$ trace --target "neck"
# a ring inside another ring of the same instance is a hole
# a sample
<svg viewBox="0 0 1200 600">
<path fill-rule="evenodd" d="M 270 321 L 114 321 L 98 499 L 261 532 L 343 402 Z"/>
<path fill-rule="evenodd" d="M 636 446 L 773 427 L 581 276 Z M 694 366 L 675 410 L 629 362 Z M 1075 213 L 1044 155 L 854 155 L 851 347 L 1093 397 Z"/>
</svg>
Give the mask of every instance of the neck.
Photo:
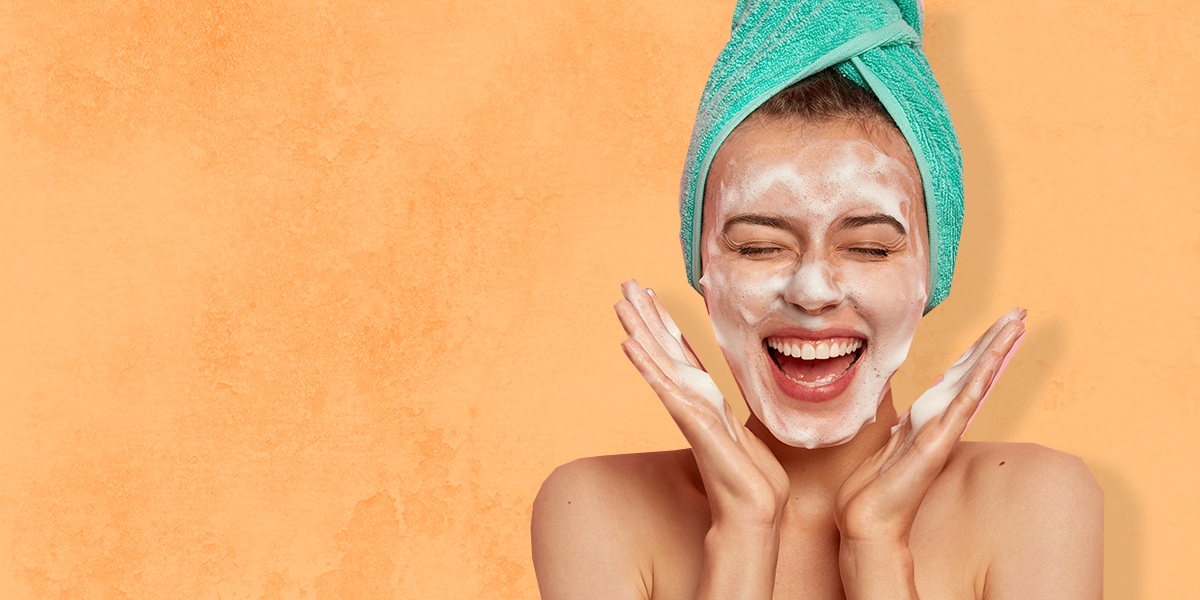
<svg viewBox="0 0 1200 600">
<path fill-rule="evenodd" d="M 890 437 L 890 430 L 898 421 L 889 386 L 876 412 L 875 422 L 866 426 L 848 442 L 840 445 L 809 450 L 790 446 L 780 441 L 752 414 L 746 427 L 762 440 L 777 458 L 789 477 L 791 492 L 788 508 L 789 513 L 801 509 L 804 513 L 832 511 L 836 495 L 843 482 L 855 468 L 885 445 Z"/>
</svg>

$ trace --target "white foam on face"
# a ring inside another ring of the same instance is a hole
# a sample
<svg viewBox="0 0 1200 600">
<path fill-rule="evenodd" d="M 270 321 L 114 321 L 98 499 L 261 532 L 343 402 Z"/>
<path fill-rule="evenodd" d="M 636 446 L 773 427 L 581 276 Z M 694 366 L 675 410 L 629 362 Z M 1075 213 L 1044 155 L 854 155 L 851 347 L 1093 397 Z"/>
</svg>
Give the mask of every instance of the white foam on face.
<svg viewBox="0 0 1200 600">
<path fill-rule="evenodd" d="M 865 138 L 842 135 L 814 136 L 800 140 L 763 127 L 743 133 L 735 150 L 745 150 L 736 160 L 727 161 L 705 211 L 703 287 L 717 340 L 752 411 L 782 443 L 810 449 L 847 442 L 872 421 L 889 387 L 890 378 L 905 358 L 926 302 L 928 263 L 925 245 L 913 223 L 919 220 L 920 183 L 914 163 L 909 167 Z M 837 327 L 853 329 L 868 341 L 848 390 L 837 399 L 821 403 L 801 402 L 784 396 L 770 373 L 775 367 L 763 347 L 763 338 L 784 326 L 815 330 Z M 830 245 L 833 223 L 847 215 L 883 213 L 902 223 L 907 233 L 907 249 L 880 263 L 849 259 Z M 752 261 L 723 246 L 720 231 L 726 220 L 742 213 L 785 218 L 801 235 L 766 233 L 774 240 L 795 244 L 794 260 Z"/>
</svg>

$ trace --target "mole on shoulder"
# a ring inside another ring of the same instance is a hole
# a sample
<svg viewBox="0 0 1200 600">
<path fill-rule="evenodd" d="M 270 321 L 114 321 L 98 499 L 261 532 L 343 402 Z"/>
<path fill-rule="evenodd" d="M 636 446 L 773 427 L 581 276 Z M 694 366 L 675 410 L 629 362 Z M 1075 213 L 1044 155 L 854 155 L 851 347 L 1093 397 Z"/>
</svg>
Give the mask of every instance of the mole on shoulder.
<svg viewBox="0 0 1200 600">
<path fill-rule="evenodd" d="M 1006 461 L 1001 461 L 998 466 L 1002 466 L 1004 465 Z"/>
</svg>

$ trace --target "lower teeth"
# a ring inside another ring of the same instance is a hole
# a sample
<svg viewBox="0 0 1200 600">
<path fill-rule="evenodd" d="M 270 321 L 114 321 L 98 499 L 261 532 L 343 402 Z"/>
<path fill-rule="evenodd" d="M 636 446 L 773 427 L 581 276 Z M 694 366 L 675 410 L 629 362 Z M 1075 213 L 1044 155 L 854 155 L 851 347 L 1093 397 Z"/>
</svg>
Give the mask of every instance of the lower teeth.
<svg viewBox="0 0 1200 600">
<path fill-rule="evenodd" d="M 776 365 L 785 376 L 789 380 L 800 385 L 811 388 L 827 385 L 843 377 L 856 363 L 862 354 L 862 350 L 854 352 L 854 358 L 848 365 L 845 371 L 828 381 L 820 382 L 808 382 L 796 379 L 789 375 L 787 373 L 778 362 L 773 353 L 771 353 L 771 358 Z"/>
</svg>

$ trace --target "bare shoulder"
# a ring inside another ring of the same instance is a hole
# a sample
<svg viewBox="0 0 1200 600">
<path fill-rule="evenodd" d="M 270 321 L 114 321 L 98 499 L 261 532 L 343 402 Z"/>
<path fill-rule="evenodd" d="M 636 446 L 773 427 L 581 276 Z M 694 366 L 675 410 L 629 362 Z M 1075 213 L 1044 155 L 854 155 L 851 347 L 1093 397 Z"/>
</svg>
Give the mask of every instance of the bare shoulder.
<svg viewBox="0 0 1200 600">
<path fill-rule="evenodd" d="M 542 598 L 649 598 L 651 561 L 662 541 L 676 534 L 707 530 L 707 505 L 690 450 L 677 451 L 606 456 L 579 459 L 556 468 L 544 482 L 534 502 L 531 529 L 533 557 Z"/>
<path fill-rule="evenodd" d="M 702 492 L 699 474 L 690 450 L 602 456 L 579 459 L 556 468 L 544 482 L 534 502 L 535 521 L 539 516 L 552 517 L 567 511 L 574 513 L 588 513 L 591 518 L 603 518 L 614 513 L 626 517 L 633 511 L 652 509 L 660 504 L 677 505 Z"/>
<path fill-rule="evenodd" d="M 960 442 L 956 446 L 946 465 L 946 473 L 959 480 L 967 499 L 999 511 L 1019 508 L 1058 511 L 1102 506 L 1103 493 L 1084 461 L 1072 455 L 1036 444 L 1018 443 Z"/>
<path fill-rule="evenodd" d="M 958 491 L 959 499 L 972 516 L 970 520 L 979 530 L 978 541 L 986 547 L 988 555 L 984 598 L 1072 597 L 1100 597 L 1103 530 L 1103 492 L 1085 463 L 1078 457 L 1035 444 L 960 442 L 952 453 L 944 472 Z"/>
</svg>

